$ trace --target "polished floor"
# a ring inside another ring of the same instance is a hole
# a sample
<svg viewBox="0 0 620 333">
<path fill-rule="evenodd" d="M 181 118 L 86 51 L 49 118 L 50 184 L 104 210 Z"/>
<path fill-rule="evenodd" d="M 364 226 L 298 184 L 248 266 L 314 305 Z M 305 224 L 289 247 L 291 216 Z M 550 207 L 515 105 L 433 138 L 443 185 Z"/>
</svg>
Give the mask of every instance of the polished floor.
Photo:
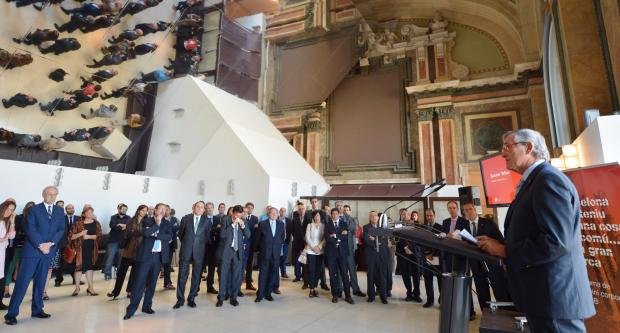
<svg viewBox="0 0 620 333">
<path fill-rule="evenodd" d="M 45 303 L 45 311 L 53 315 L 50 319 L 30 318 L 30 290 L 21 307 L 17 326 L 0 325 L 0 332 L 47 332 L 51 333 L 90 332 L 125 332 L 158 333 L 173 332 L 177 333 L 192 332 L 253 332 L 268 333 L 291 332 L 417 332 L 437 332 L 439 317 L 439 308 L 436 302 L 435 307 L 426 309 L 420 304 L 404 302 L 405 292 L 400 276 L 395 276 L 393 294 L 389 304 L 384 305 L 379 302 L 367 303 L 364 298 L 354 296 L 355 304 L 351 305 L 342 301 L 332 305 L 330 293 L 322 290 L 319 298 L 310 299 L 299 283 L 293 283 L 291 279 L 283 279 L 280 288 L 283 294 L 275 295 L 275 302 L 262 301 L 258 304 L 254 303 L 255 292 L 247 292 L 246 297 L 240 298 L 240 305 L 235 308 L 226 302 L 222 308 L 215 308 L 216 295 L 205 295 L 205 285 L 196 301 L 198 306 L 194 309 L 185 306 L 177 310 L 171 309 L 176 300 L 175 291 L 163 291 L 163 280 L 159 281 L 153 307 L 157 313 L 150 315 L 139 312 L 129 321 L 122 320 L 128 301 L 126 296 L 111 302 L 104 294 L 112 289 L 113 281 L 104 281 L 101 273 L 95 273 L 95 290 L 102 295 L 94 297 L 86 296 L 86 286 L 82 286 L 81 293 L 78 297 L 70 297 L 74 287 L 66 283 L 72 281 L 67 275 L 62 286 L 54 288 L 51 282 L 48 292 L 51 299 Z M 479 308 L 478 319 L 470 324 L 470 332 L 476 332 L 479 322 Z M 366 289 L 365 273 L 359 273 L 362 290 Z M 425 299 L 423 283 L 421 280 L 422 298 Z M 173 280 L 176 286 L 176 276 L 174 272 Z"/>
</svg>

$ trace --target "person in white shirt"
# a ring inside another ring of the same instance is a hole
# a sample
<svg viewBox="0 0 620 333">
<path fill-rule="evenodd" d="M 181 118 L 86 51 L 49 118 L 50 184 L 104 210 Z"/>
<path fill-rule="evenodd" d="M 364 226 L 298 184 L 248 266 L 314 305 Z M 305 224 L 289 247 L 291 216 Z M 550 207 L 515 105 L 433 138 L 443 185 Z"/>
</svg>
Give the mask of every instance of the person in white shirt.
<svg viewBox="0 0 620 333">
<path fill-rule="evenodd" d="M 323 250 L 325 243 L 324 233 L 325 229 L 325 225 L 321 221 L 321 215 L 319 211 L 314 211 L 312 215 L 312 223 L 308 224 L 305 235 L 306 245 L 305 249 L 307 260 L 307 266 L 309 270 L 309 297 L 318 297 L 318 293 L 316 290 L 321 270 L 323 258 Z"/>
</svg>

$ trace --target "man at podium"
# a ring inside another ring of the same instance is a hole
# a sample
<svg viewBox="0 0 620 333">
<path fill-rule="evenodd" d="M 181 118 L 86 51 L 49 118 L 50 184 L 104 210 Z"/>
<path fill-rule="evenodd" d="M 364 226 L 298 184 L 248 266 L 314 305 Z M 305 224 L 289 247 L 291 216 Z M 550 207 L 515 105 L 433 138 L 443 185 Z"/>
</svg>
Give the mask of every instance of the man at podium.
<svg viewBox="0 0 620 333">
<path fill-rule="evenodd" d="M 516 196 L 507 213 L 504 226 L 505 230 L 505 244 L 486 236 L 478 236 L 479 246 L 487 253 L 505 258 L 509 286 L 515 305 L 527 318 L 530 331 L 534 333 L 543 332 L 571 333 L 586 332 L 584 319 L 594 315 L 595 311 L 584 259 L 582 252 L 579 213 L 579 198 L 575 187 L 565 175 L 547 162 L 549 155 L 544 137 L 538 132 L 528 129 L 521 129 L 504 134 L 501 154 L 506 161 L 508 168 L 523 175 L 516 190 Z"/>
</svg>

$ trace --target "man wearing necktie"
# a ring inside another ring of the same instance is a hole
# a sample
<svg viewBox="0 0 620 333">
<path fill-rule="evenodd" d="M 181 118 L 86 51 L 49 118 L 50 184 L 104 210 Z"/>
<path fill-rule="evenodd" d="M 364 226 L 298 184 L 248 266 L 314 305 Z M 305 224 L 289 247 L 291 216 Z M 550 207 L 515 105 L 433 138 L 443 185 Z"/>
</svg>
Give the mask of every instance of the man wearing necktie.
<svg viewBox="0 0 620 333">
<path fill-rule="evenodd" d="M 236 306 L 239 304 L 237 300 L 242 280 L 236 279 L 243 270 L 241 258 L 242 260 L 245 250 L 243 246 L 243 242 L 245 238 L 250 237 L 251 230 L 245 223 L 241 217 L 244 209 L 239 204 L 233 207 L 232 216 L 226 216 L 222 218 L 223 227 L 220 233 L 220 239 L 218 251 L 218 256 L 221 258 L 220 263 L 220 276 L 219 281 L 220 285 L 220 289 L 216 306 L 221 307 L 226 297 L 229 296 L 231 305 Z M 232 281 L 229 291 L 226 284 Z"/>
<path fill-rule="evenodd" d="M 167 207 L 162 203 L 158 203 L 155 207 L 154 212 L 154 216 L 146 218 L 141 224 L 142 232 L 142 241 L 136 251 L 135 258 L 137 265 L 137 273 L 131 294 L 130 303 L 127 307 L 126 314 L 123 319 L 128 320 L 134 315 L 144 295 L 144 301 L 142 304 L 142 312 L 153 315 L 152 302 L 158 277 L 160 273 L 161 265 L 166 263 L 170 259 L 169 252 L 171 247 L 167 246 L 172 239 L 172 226 L 164 217 Z"/>
<path fill-rule="evenodd" d="M 450 217 L 442 221 L 442 232 L 448 234 L 465 229 L 467 225 L 468 221 L 459 215 L 459 211 L 457 201 L 450 201 L 447 203 L 447 207 Z M 453 255 L 447 254 L 441 257 L 443 262 L 444 273 L 451 273 L 453 269 Z"/>
<path fill-rule="evenodd" d="M 522 175 L 523 182 L 506 215 L 504 224 L 505 236 L 505 243 L 485 236 L 478 236 L 479 246 L 487 253 L 504 258 L 511 294 L 518 309 L 526 315 L 530 332 L 569 333 L 579 333 L 586 332 L 584 320 L 596 314 L 581 243 L 580 202 L 578 194 L 573 184 L 568 177 L 547 162 L 549 154 L 544 135 L 528 128 L 504 133 L 501 155 L 506 162 L 507 168 Z"/>
<path fill-rule="evenodd" d="M 246 290 L 256 290 L 252 283 L 253 282 L 252 273 L 253 269 L 254 257 L 254 251 L 257 246 L 255 242 L 257 236 L 258 228 L 259 221 L 257 216 L 253 215 L 254 205 L 251 201 L 245 204 L 245 209 L 248 215 L 245 222 L 246 226 L 250 229 L 251 234 L 248 238 L 244 240 L 244 245 L 245 249 L 244 253 L 243 264 L 245 268 L 245 274 Z"/>
<path fill-rule="evenodd" d="M 268 212 L 268 219 L 260 222 L 258 228 L 256 240 L 259 252 L 258 256 L 259 260 L 259 286 L 255 302 L 259 302 L 264 298 L 269 301 L 273 301 L 272 293 L 275 283 L 275 279 L 279 279 L 279 260 L 283 242 L 285 238 L 284 223 L 278 220 L 278 210 L 272 206 Z"/>
<path fill-rule="evenodd" d="M 68 233 L 73 224 L 79 220 L 80 218 L 74 215 L 75 211 L 75 208 L 73 204 L 67 204 L 65 207 L 66 216 L 65 214 L 65 235 L 61 239 L 58 246 L 61 254 L 60 259 L 60 268 L 55 271 L 55 287 L 59 287 L 62 283 L 64 279 L 63 276 L 63 272 L 68 269 L 73 281 L 72 285 L 75 285 L 74 270 L 75 272 L 75 263 L 69 263 L 65 262 L 63 254 L 64 249 L 67 245 L 67 241 Z"/>
<path fill-rule="evenodd" d="M 205 208 L 206 223 L 208 224 L 210 232 L 209 233 L 209 240 L 206 244 L 206 253 L 204 259 L 202 272 L 206 267 L 207 271 L 206 281 L 207 283 L 207 293 L 212 294 L 218 294 L 218 291 L 214 287 L 214 278 L 218 259 L 216 253 L 217 253 L 220 236 L 220 232 L 223 227 L 222 221 L 224 216 L 213 216 L 214 210 L 214 204 L 211 202 L 207 202 Z M 220 204 L 221 207 L 224 204 Z"/>
<path fill-rule="evenodd" d="M 173 308 L 177 309 L 184 305 L 185 297 L 185 288 L 189 274 L 189 266 L 192 266 L 191 282 L 189 294 L 187 298 L 187 302 L 188 306 L 193 308 L 196 306 L 195 299 L 198 293 L 205 253 L 205 249 L 210 241 L 211 225 L 207 220 L 209 216 L 203 215 L 206 204 L 202 201 L 198 201 L 193 205 L 191 214 L 187 214 L 181 220 L 178 235 L 181 244 L 179 257 L 180 261 L 179 266 L 179 272 L 177 284 L 177 301 Z"/>
<path fill-rule="evenodd" d="M 510 302 L 511 300 L 507 288 L 507 282 L 503 271 L 500 266 L 488 264 L 488 265 L 483 262 L 475 260 L 469 260 L 472 274 L 476 288 L 477 298 L 481 309 L 488 308 L 491 297 L 489 283 L 490 282 L 496 301 Z M 494 221 L 479 217 L 473 202 L 466 202 L 462 204 L 464 216 L 468 221 L 468 225 L 466 229 L 475 237 L 480 236 L 486 236 L 501 242 L 505 241 L 503 236 Z M 473 313 L 473 299 L 472 299 L 471 308 Z"/>
<path fill-rule="evenodd" d="M 351 292 L 347 260 L 349 247 L 348 246 L 348 225 L 346 221 L 340 219 L 340 214 L 338 208 L 332 208 L 329 221 L 325 224 L 325 238 L 326 244 L 324 254 L 329 268 L 330 282 L 333 303 L 338 303 L 338 297 L 341 297 L 343 290 L 345 295 L 345 301 L 350 304 L 355 303 L 351 297 Z M 342 282 L 343 288 L 340 287 L 340 282 Z"/>
<path fill-rule="evenodd" d="M 57 249 L 56 245 L 66 233 L 65 226 L 63 219 L 64 215 L 62 209 L 54 204 L 59 190 L 54 186 L 49 186 L 44 189 L 42 194 L 44 201 L 32 207 L 28 216 L 25 227 L 26 240 L 23 250 L 18 273 L 8 311 L 4 317 L 6 325 L 14 325 L 18 323 L 16 319 L 19 309 L 31 280 L 33 283 L 33 293 L 31 311 L 31 316 L 36 318 L 45 319 L 52 316 L 43 311 L 43 293 L 47 279 L 47 274 L 52 258 L 56 253 Z"/>
<path fill-rule="evenodd" d="M 373 235 L 372 231 L 376 231 L 379 227 L 379 217 L 376 211 L 370 211 L 369 218 L 370 223 L 363 227 L 363 241 L 366 258 L 367 268 L 367 286 L 368 302 L 374 302 L 376 295 L 375 286 L 376 286 L 382 303 L 387 305 L 387 278 L 388 262 L 390 258 L 388 243 L 388 238 L 384 236 Z"/>
</svg>

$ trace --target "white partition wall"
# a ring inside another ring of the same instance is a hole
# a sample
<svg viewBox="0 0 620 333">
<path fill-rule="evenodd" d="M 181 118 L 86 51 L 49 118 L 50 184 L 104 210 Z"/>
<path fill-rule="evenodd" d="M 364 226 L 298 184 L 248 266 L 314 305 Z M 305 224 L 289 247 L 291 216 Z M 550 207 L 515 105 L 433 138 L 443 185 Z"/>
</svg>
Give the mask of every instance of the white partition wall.
<svg viewBox="0 0 620 333">
<path fill-rule="evenodd" d="M 177 179 L 181 182 L 182 190 L 176 194 L 188 203 L 198 200 L 222 201 L 228 204 L 240 204 L 253 201 L 260 212 L 267 204 L 288 208 L 294 196 L 292 184 L 297 183 L 296 197 L 313 194 L 313 187 L 316 187 L 316 194 L 320 195 L 327 191 L 328 186 L 324 179 L 310 167 L 273 125 L 268 117 L 257 107 L 214 86 L 192 77 L 184 77 L 160 85 L 155 113 L 156 114 L 146 173 L 158 177 Z"/>
</svg>

